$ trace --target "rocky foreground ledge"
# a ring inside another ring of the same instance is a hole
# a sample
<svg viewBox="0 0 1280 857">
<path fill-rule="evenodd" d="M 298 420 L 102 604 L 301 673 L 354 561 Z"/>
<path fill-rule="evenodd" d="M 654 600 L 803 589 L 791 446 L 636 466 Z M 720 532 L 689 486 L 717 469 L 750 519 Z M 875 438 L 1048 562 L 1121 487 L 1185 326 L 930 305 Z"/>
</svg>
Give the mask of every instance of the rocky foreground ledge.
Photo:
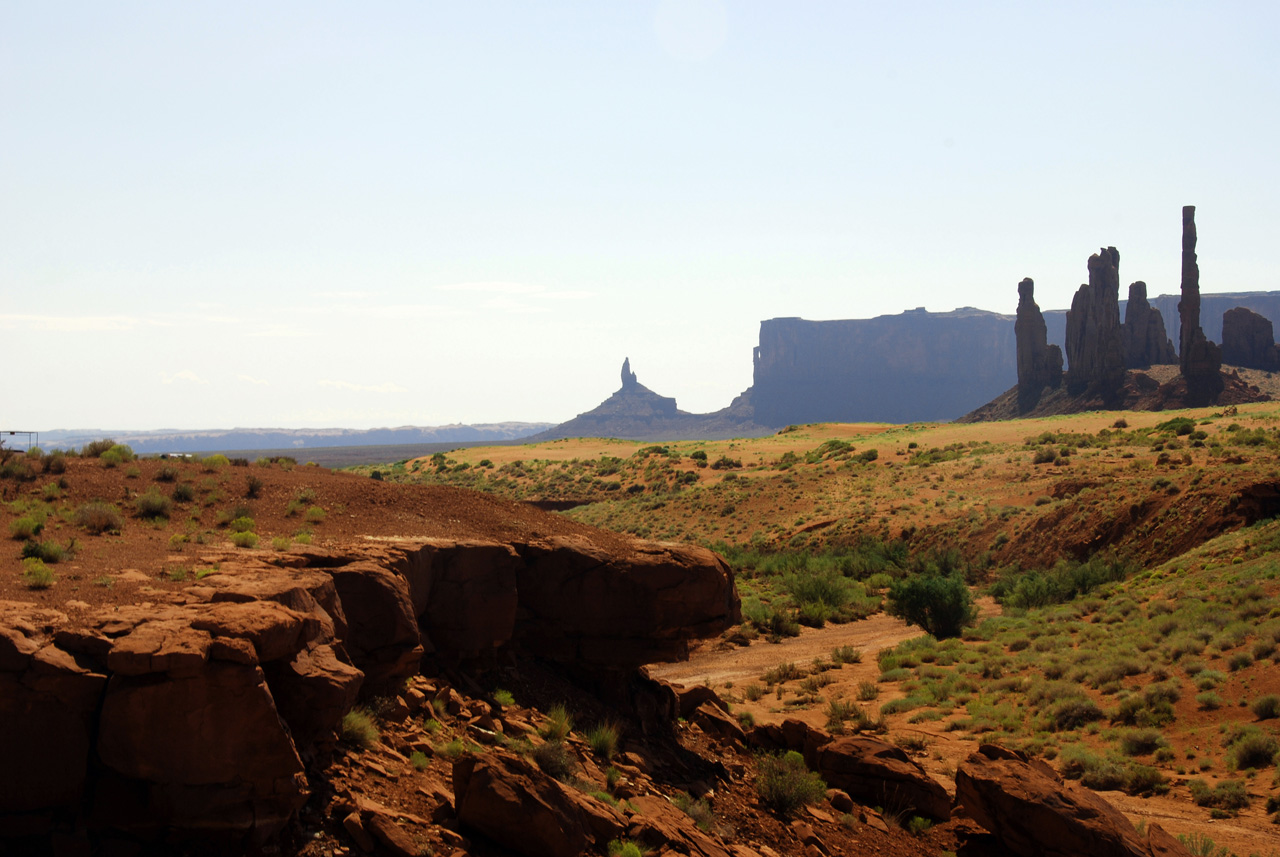
<svg viewBox="0 0 1280 857">
<path fill-rule="evenodd" d="M 72 831 L 139 837 L 203 835 L 253 848 L 268 842 L 292 819 L 309 795 L 308 763 L 328 752 L 337 740 L 343 716 L 358 700 L 401 688 L 409 678 L 518 652 L 608 673 L 686 657 L 692 641 L 717 635 L 741 619 L 732 573 L 718 556 L 701 548 L 636 541 L 625 552 L 572 533 L 521 542 L 432 539 L 369 541 L 349 548 L 203 555 L 201 560 L 218 571 L 153 603 L 66 612 L 21 601 L 0 601 L 0 840 Z"/>
</svg>

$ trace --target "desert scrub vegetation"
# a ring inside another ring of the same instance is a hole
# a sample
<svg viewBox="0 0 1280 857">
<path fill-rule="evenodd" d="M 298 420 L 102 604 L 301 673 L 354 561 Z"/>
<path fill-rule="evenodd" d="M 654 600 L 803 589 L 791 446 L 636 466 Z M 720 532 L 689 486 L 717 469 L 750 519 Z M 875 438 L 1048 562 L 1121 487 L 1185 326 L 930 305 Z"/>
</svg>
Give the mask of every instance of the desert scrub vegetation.
<svg viewBox="0 0 1280 857">
<path fill-rule="evenodd" d="M 381 737 L 373 715 L 366 707 L 356 707 L 347 712 L 343 717 L 341 731 L 341 739 L 349 744 L 362 749 L 368 749 L 380 741 Z"/>
<path fill-rule="evenodd" d="M 21 580 L 28 589 L 39 590 L 46 589 L 54 585 L 56 579 L 54 573 L 46 566 L 45 562 L 38 558 L 26 558 L 22 562 Z"/>
<path fill-rule="evenodd" d="M 784 817 L 792 815 L 805 805 L 819 802 L 825 798 L 826 785 L 819 775 L 808 770 L 801 754 L 793 750 L 780 755 L 764 754 L 757 757 L 757 792 L 763 802 Z"/>
<path fill-rule="evenodd" d="M 976 615 L 971 592 L 963 579 L 957 576 L 927 574 L 903 578 L 890 586 L 887 608 L 888 612 L 922 628 L 929 634 L 937 638 L 958 637 L 966 626 L 972 623 Z"/>
<path fill-rule="evenodd" d="M 89 533 L 96 534 L 107 532 L 119 532 L 123 525 L 123 519 L 119 511 L 114 505 L 99 501 L 95 501 L 80 505 L 75 514 L 75 523 Z"/>
</svg>

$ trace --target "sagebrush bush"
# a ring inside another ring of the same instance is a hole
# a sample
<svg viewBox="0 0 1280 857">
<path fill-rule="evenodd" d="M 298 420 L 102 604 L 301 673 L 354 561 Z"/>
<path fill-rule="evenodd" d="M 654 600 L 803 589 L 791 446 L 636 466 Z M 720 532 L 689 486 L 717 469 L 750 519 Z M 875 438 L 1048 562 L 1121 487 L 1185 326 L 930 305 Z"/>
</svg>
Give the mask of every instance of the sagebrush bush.
<svg viewBox="0 0 1280 857">
<path fill-rule="evenodd" d="M 1232 780 L 1222 781 L 1212 788 L 1202 779 L 1196 778 L 1187 782 L 1194 802 L 1198 805 L 1234 811 L 1247 807 L 1250 800 L 1243 782 Z"/>
<path fill-rule="evenodd" d="M 184 482 L 174 485 L 171 494 L 171 499 L 177 503 L 183 503 L 193 501 L 195 494 L 194 487 L 189 483 Z"/>
<path fill-rule="evenodd" d="M 86 458 L 98 458 L 104 453 L 116 446 L 114 440 L 110 439 L 102 439 L 86 444 L 81 451 L 81 455 Z"/>
<path fill-rule="evenodd" d="M 139 516 L 145 519 L 168 518 L 172 508 L 172 500 L 155 489 L 152 488 L 135 498 L 135 508 Z"/>
<path fill-rule="evenodd" d="M 532 750 L 530 756 L 542 771 L 557 780 L 564 780 L 570 776 L 576 768 L 577 762 L 563 740 L 548 740 Z"/>
<path fill-rule="evenodd" d="M 819 802 L 825 798 L 826 784 L 819 775 L 808 770 L 801 755 L 793 750 L 781 755 L 764 754 L 757 757 L 758 774 L 757 779 L 757 792 L 763 802 L 784 816 L 789 816 L 805 805 Z"/>
<path fill-rule="evenodd" d="M 23 560 L 23 570 L 21 578 L 25 586 L 30 589 L 45 589 L 51 587 L 55 581 L 55 576 L 40 558 L 28 558 Z"/>
<path fill-rule="evenodd" d="M 30 516 L 24 516 L 11 521 L 9 527 L 11 537 L 16 540 L 27 540 L 39 534 L 43 528 L 43 523 Z"/>
<path fill-rule="evenodd" d="M 69 545 L 64 546 L 53 540 L 38 541 L 30 540 L 23 544 L 21 552 L 22 559 L 33 558 L 52 564 L 56 564 L 72 556 L 75 551 L 75 544 L 74 539 Z"/>
<path fill-rule="evenodd" d="M 1251 706 L 1251 710 L 1256 717 L 1261 720 L 1272 719 L 1280 716 L 1280 695 L 1270 694 L 1261 697 L 1254 701 Z"/>
<path fill-rule="evenodd" d="M 254 532 L 233 532 L 229 538 L 233 545 L 242 548 L 254 548 L 258 544 L 259 538 Z"/>
<path fill-rule="evenodd" d="M 97 534 L 104 532 L 117 532 L 123 527 L 123 518 L 115 506 L 104 502 L 94 501 L 83 505 L 75 512 L 75 523 L 90 533 Z"/>
</svg>

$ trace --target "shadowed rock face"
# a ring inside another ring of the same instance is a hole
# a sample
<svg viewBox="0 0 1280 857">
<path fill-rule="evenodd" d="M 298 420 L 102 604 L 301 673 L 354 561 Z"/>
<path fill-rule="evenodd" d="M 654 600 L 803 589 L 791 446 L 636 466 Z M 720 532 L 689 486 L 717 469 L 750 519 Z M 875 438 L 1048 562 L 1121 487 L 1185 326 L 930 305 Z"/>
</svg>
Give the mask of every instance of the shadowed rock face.
<svg viewBox="0 0 1280 857">
<path fill-rule="evenodd" d="M 1015 328 L 1017 351 L 1018 393 L 1019 409 L 1024 412 L 1034 407 L 1044 389 L 1059 387 L 1062 375 L 1062 353 L 1058 346 L 1048 344 L 1046 324 L 1039 308 L 1034 299 L 1034 282 L 1027 277 L 1018 286 L 1019 298 Z"/>
<path fill-rule="evenodd" d="M 1177 355 L 1167 334 L 1162 314 L 1148 302 L 1146 282 L 1138 281 L 1130 285 L 1122 333 L 1123 337 L 1126 368 L 1133 369 L 1147 368 L 1153 365 L 1178 363 Z"/>
<path fill-rule="evenodd" d="M 1069 369 L 1067 377 L 1068 391 L 1073 395 L 1091 392 L 1106 397 L 1123 385 L 1125 369 L 1124 344 L 1119 316 L 1118 279 L 1119 252 L 1113 247 L 1104 248 L 1088 259 L 1089 282 L 1079 288 L 1068 311 L 1066 329 L 1066 353 Z"/>
<path fill-rule="evenodd" d="M 1223 314 L 1222 355 L 1223 362 L 1233 366 L 1271 370 L 1280 368 L 1280 349 L 1276 348 L 1272 322 L 1265 317 L 1243 307 L 1236 307 Z"/>
<path fill-rule="evenodd" d="M 1183 222 L 1181 299 L 1178 305 L 1181 324 L 1179 357 L 1181 373 L 1186 380 L 1191 406 L 1202 406 L 1212 403 L 1223 390 L 1224 383 L 1221 377 L 1222 354 L 1217 345 L 1206 338 L 1200 324 L 1200 305 L 1199 274 L 1196 251 L 1197 235 L 1194 218 L 1195 206 L 1184 206 L 1182 212 Z"/>
</svg>

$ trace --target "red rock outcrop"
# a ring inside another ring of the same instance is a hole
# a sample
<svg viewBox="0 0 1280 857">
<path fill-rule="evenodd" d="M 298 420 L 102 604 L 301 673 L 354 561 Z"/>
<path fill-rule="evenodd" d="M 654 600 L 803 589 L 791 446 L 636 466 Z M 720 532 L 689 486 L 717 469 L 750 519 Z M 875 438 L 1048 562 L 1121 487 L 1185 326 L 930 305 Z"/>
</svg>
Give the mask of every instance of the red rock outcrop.
<svg viewBox="0 0 1280 857">
<path fill-rule="evenodd" d="M 1122 333 L 1126 369 L 1143 369 L 1160 364 L 1173 364 L 1178 362 L 1177 354 L 1167 334 L 1162 314 L 1148 302 L 1146 282 L 1138 281 L 1130 284 Z"/>
<path fill-rule="evenodd" d="M 1067 388 L 1071 395 L 1094 393 L 1105 398 L 1123 384 L 1125 372 L 1125 354 L 1119 314 L 1118 295 L 1118 275 L 1119 253 L 1114 247 L 1107 247 L 1088 259 L 1089 282 L 1079 288 L 1068 311 L 1066 325 Z"/>
<path fill-rule="evenodd" d="M 1206 338 L 1200 323 L 1200 305 L 1199 272 L 1196 253 L 1197 233 L 1194 218 L 1195 206 L 1184 206 L 1182 212 L 1183 223 L 1181 300 L 1178 305 L 1181 324 L 1179 356 L 1181 373 L 1186 381 L 1190 406 L 1203 406 L 1215 402 L 1225 386 L 1221 375 L 1222 354 L 1217 345 Z"/>
<path fill-rule="evenodd" d="M 930 777 L 920 765 L 910 759 L 903 750 L 891 744 L 874 738 L 855 736 L 840 738 L 820 746 L 812 754 L 810 765 L 826 782 L 829 787 L 840 789 L 854 799 L 867 805 L 882 806 L 898 810 L 911 810 L 938 820 L 947 820 L 950 816 L 950 798 L 942 785 Z"/>
<path fill-rule="evenodd" d="M 1046 763 L 1029 760 L 1024 754 L 991 745 L 983 745 L 960 765 L 956 777 L 956 802 L 964 812 L 997 837 L 1004 846 L 1023 857 L 1074 857 L 1085 853 L 1097 857 L 1147 857 L 1152 852 L 1125 816 L 1097 794 L 1077 785 L 1065 783 Z M 1165 848 L 1170 846 L 1158 836 L 1154 838 Z"/>
<path fill-rule="evenodd" d="M 517 853 L 531 857 L 577 857 L 587 850 L 588 843 L 600 849 L 625 830 L 625 821 L 612 808 L 552 779 L 523 757 L 499 750 L 482 755 L 465 755 L 456 760 L 452 770 L 455 814 L 462 823 Z"/>
<path fill-rule="evenodd" d="M 1026 277 L 1018 286 L 1019 300 L 1015 325 L 1018 384 L 1018 402 L 1020 411 L 1027 411 L 1034 408 L 1045 388 L 1056 388 L 1061 384 L 1063 359 L 1061 350 L 1055 345 L 1048 345 L 1046 324 L 1039 307 L 1034 300 L 1034 282 Z"/>
<path fill-rule="evenodd" d="M 1235 307 L 1223 314 L 1221 354 L 1223 362 L 1233 366 L 1261 369 L 1270 371 L 1280 368 L 1280 352 L 1275 343 L 1273 325 L 1269 319 L 1244 307 Z"/>
</svg>

